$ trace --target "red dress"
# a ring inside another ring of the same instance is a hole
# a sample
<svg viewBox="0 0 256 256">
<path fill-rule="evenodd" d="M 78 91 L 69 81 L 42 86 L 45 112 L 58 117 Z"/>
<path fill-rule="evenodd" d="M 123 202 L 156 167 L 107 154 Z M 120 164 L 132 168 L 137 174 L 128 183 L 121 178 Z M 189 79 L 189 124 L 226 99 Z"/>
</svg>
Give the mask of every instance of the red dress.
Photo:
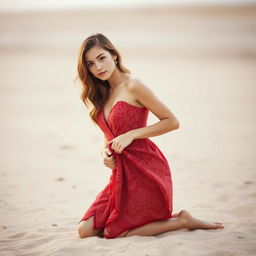
<svg viewBox="0 0 256 256">
<path fill-rule="evenodd" d="M 169 165 L 165 157 L 154 142 L 147 138 L 136 139 L 124 149 L 121 154 L 116 153 L 109 143 L 109 148 L 116 160 L 116 169 L 113 169 L 109 182 L 106 186 L 97 196 L 85 213 L 80 222 L 87 219 L 93 215 L 94 217 L 94 229 L 102 229 L 106 228 L 108 235 L 104 235 L 105 238 L 115 238 L 124 232 L 157 220 L 164 220 L 172 217 L 173 204 L 172 195 L 173 197 L 172 179 Z M 100 128 L 103 132 L 107 140 L 111 140 L 116 137 L 130 130 L 146 126 L 149 110 L 144 107 L 139 107 L 123 101 L 117 101 L 110 111 L 107 121 L 104 118 L 104 108 L 99 115 L 97 122 Z"/>
</svg>

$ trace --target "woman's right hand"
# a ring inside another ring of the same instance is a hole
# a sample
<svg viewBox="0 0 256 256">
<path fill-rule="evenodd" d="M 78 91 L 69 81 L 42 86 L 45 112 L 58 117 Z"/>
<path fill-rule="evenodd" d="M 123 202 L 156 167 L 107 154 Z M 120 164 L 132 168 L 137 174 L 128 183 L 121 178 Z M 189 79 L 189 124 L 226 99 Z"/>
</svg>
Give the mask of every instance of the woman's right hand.
<svg viewBox="0 0 256 256">
<path fill-rule="evenodd" d="M 116 167 L 116 161 L 112 153 L 109 149 L 110 148 L 105 147 L 101 150 L 101 154 L 103 158 L 103 162 L 105 166 L 111 169 L 115 169 Z"/>
</svg>

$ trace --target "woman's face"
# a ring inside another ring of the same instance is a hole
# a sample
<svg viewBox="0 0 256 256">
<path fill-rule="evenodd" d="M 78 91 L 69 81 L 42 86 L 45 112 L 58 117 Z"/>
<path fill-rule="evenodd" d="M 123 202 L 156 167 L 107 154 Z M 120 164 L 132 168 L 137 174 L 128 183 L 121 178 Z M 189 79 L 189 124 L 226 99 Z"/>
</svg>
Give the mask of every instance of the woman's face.
<svg viewBox="0 0 256 256">
<path fill-rule="evenodd" d="M 94 46 L 87 52 L 85 56 L 88 69 L 96 78 L 103 80 L 108 80 L 111 76 L 113 72 L 116 67 L 115 60 L 116 58 L 113 56 L 106 50 L 98 46 Z"/>
</svg>

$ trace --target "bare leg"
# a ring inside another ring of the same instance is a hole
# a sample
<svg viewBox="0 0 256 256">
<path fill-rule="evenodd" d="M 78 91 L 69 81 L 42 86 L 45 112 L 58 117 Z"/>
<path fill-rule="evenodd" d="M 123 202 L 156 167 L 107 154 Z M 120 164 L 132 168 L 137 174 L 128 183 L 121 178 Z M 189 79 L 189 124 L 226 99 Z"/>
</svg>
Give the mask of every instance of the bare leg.
<svg viewBox="0 0 256 256">
<path fill-rule="evenodd" d="M 100 229 L 94 229 L 94 216 L 92 216 L 88 218 L 88 219 L 81 222 L 80 223 L 78 229 L 79 237 L 82 238 L 90 237 L 91 236 L 95 236 L 101 234 L 102 230 Z"/>
<path fill-rule="evenodd" d="M 213 223 L 202 221 L 193 217 L 185 210 L 181 210 L 179 214 L 173 215 L 178 217 L 175 217 L 166 220 L 156 221 L 134 229 L 123 233 L 122 236 L 126 236 L 126 237 L 134 235 L 148 236 L 152 235 L 156 235 L 165 232 L 181 229 L 211 229 L 224 228 L 224 226 L 220 223 L 215 222 Z"/>
</svg>

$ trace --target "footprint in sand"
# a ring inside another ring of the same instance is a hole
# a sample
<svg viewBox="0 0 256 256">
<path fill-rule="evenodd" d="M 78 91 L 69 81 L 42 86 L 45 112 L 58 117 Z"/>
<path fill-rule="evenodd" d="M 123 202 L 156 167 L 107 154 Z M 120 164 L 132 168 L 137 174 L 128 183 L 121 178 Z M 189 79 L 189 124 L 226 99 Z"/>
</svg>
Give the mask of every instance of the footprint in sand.
<svg viewBox="0 0 256 256">
<path fill-rule="evenodd" d="M 244 181 L 241 185 L 241 182 L 238 186 L 238 188 L 243 189 L 247 189 L 252 187 L 250 186 L 254 184 L 254 182 L 253 181 L 248 180 Z"/>
<path fill-rule="evenodd" d="M 247 185 L 253 184 L 253 181 L 245 181 L 244 184 Z"/>
<path fill-rule="evenodd" d="M 65 181 L 65 178 L 63 177 L 59 177 L 55 179 L 55 181 L 60 182 Z"/>
<path fill-rule="evenodd" d="M 25 233 L 17 233 L 17 234 L 9 236 L 7 237 L 10 238 L 20 238 L 25 236 L 27 234 Z"/>
</svg>

